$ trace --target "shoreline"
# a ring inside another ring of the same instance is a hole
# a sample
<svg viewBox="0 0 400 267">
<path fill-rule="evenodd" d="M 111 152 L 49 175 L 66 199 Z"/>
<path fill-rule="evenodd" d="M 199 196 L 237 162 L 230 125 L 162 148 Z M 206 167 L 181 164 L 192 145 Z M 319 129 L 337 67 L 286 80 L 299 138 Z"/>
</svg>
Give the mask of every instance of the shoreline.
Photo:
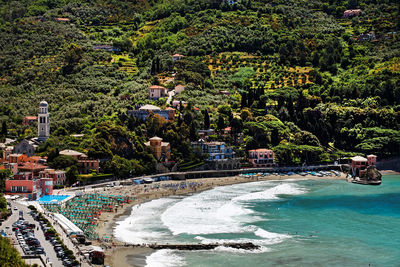
<svg viewBox="0 0 400 267">
<path fill-rule="evenodd" d="M 136 190 L 135 200 L 121 208 L 115 213 L 106 212 L 101 215 L 99 219 L 99 224 L 96 229 L 100 237 L 108 236 L 112 238 L 112 242 L 93 241 L 98 245 L 102 245 L 108 247 L 105 251 L 106 255 L 105 260 L 105 265 L 114 266 L 131 266 L 140 267 L 145 266 L 147 256 L 151 254 L 154 250 L 150 248 L 138 247 L 115 247 L 112 245 L 123 245 L 126 243 L 113 237 L 114 228 L 117 222 L 127 217 L 131 214 L 133 206 L 156 199 L 168 197 L 174 195 L 179 195 L 186 196 L 215 188 L 216 187 L 244 183 L 263 181 L 296 180 L 346 180 L 346 174 L 343 173 L 339 176 L 316 177 L 310 175 L 304 176 L 297 175 L 285 176 L 273 175 L 265 177 L 259 176 L 255 176 L 248 178 L 237 176 L 213 178 L 204 178 L 179 181 L 172 180 L 160 182 L 154 184 L 137 186 Z M 193 188 L 187 188 L 179 191 L 158 189 L 153 191 L 151 190 L 142 190 L 158 184 L 160 187 L 164 184 L 180 184 L 181 182 L 190 183 L 197 183 L 200 185 Z M 133 191 L 130 186 L 120 186 L 113 188 L 101 188 L 104 190 L 97 190 L 103 193 L 114 194 L 123 194 L 123 192 Z M 145 191 L 140 193 L 140 191 Z"/>
</svg>

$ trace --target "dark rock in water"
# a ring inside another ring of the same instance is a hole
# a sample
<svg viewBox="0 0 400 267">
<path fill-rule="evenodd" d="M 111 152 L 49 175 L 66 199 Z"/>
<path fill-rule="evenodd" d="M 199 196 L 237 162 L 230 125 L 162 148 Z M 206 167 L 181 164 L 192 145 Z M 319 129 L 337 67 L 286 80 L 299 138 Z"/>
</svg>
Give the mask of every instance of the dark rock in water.
<svg viewBox="0 0 400 267">
<path fill-rule="evenodd" d="M 359 184 L 370 185 L 380 185 L 381 183 L 382 174 L 377 170 L 375 166 L 369 166 L 368 168 L 367 166 L 367 171 L 360 177 L 354 177 L 350 179 L 347 180 L 350 182 Z"/>
<path fill-rule="evenodd" d="M 381 181 L 382 175 L 376 168 L 375 166 L 368 166 L 367 169 L 366 173 L 362 176 L 364 177 L 359 177 L 363 180 L 372 181 Z"/>
</svg>

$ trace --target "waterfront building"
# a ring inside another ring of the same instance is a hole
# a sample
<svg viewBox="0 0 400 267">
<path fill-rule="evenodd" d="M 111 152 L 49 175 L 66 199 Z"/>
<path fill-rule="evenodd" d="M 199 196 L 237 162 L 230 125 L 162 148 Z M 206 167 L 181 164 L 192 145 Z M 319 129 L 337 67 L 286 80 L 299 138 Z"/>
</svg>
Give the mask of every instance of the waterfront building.
<svg viewBox="0 0 400 267">
<path fill-rule="evenodd" d="M 66 178 L 65 171 L 52 169 L 46 169 L 40 172 L 39 173 L 39 177 L 42 178 L 49 178 L 53 179 L 53 184 L 56 185 L 64 185 L 66 180 Z"/>
<path fill-rule="evenodd" d="M 366 172 L 368 167 L 370 166 L 374 166 L 376 163 L 377 156 L 373 155 L 368 155 L 367 158 L 360 156 L 356 156 L 351 159 L 352 161 L 351 163 L 352 175 L 358 177 L 362 177 Z"/>
<path fill-rule="evenodd" d="M 232 148 L 226 146 L 225 142 L 205 142 L 205 141 L 201 139 L 197 142 L 193 142 L 191 143 L 195 153 L 199 153 L 205 155 L 209 161 L 224 159 L 234 158 L 235 154 L 235 153 L 232 149 Z"/>
<path fill-rule="evenodd" d="M 52 195 L 53 191 L 53 182 L 52 178 L 34 178 L 30 172 L 26 173 L 21 173 L 14 175 L 13 179 L 9 179 L 5 181 L 5 194 L 10 195 L 17 195 L 28 198 L 28 200 L 34 200 L 44 195 Z"/>
<path fill-rule="evenodd" d="M 260 148 L 260 149 L 249 150 L 248 153 L 248 158 L 249 162 L 254 166 L 252 167 L 271 167 L 275 166 L 274 161 L 274 153 L 272 150 L 264 148 Z"/>
</svg>

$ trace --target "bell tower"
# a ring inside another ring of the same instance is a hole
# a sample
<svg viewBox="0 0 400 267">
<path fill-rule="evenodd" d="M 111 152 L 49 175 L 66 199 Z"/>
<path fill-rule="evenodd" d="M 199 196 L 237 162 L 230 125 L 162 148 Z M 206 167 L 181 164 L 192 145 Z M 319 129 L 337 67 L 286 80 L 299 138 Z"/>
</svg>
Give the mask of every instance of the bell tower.
<svg viewBox="0 0 400 267">
<path fill-rule="evenodd" d="M 38 140 L 40 141 L 44 141 L 48 139 L 50 135 L 50 125 L 48 107 L 48 103 L 45 101 L 41 101 L 39 105 L 38 124 Z"/>
</svg>

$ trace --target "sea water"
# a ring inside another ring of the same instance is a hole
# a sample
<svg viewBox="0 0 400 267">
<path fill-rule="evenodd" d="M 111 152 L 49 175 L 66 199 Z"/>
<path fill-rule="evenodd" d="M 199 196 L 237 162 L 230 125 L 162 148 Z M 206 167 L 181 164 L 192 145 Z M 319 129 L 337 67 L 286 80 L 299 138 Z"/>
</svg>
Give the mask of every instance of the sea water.
<svg viewBox="0 0 400 267">
<path fill-rule="evenodd" d="M 146 258 L 147 266 L 248 266 L 400 266 L 400 176 L 386 175 L 381 186 L 369 186 L 353 184 L 340 180 L 300 180 L 264 181 L 220 187 L 185 197 L 174 197 L 155 200 L 133 207 L 131 216 L 117 223 L 114 233 L 117 238 L 128 243 L 182 243 L 253 242 L 261 247 L 256 251 L 247 251 L 222 247 L 209 251 L 188 251 L 158 250 Z"/>
</svg>

